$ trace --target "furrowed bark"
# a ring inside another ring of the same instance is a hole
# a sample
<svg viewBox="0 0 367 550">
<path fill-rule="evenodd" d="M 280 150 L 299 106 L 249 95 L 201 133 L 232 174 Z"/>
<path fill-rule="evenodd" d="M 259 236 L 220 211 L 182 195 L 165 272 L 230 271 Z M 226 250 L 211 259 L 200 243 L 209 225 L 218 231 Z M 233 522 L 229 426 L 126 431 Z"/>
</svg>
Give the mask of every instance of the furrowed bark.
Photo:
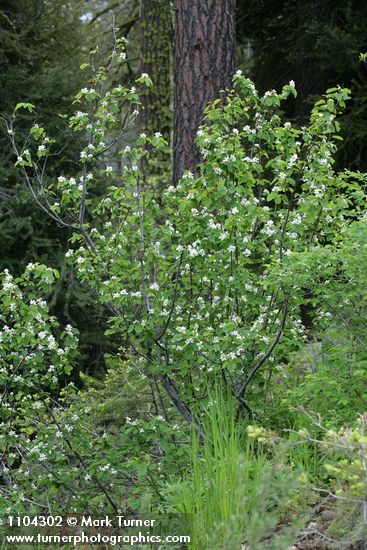
<svg viewBox="0 0 367 550">
<path fill-rule="evenodd" d="M 236 0 L 175 0 L 176 17 L 174 63 L 174 136 L 173 140 L 174 154 L 174 171 L 173 182 L 175 186 L 185 170 L 190 170 L 194 172 L 199 161 L 199 153 L 195 144 L 195 140 L 198 128 L 202 121 L 204 110 L 208 103 L 219 97 L 219 91 L 231 86 L 232 77 L 235 71 L 235 8 Z"/>
</svg>

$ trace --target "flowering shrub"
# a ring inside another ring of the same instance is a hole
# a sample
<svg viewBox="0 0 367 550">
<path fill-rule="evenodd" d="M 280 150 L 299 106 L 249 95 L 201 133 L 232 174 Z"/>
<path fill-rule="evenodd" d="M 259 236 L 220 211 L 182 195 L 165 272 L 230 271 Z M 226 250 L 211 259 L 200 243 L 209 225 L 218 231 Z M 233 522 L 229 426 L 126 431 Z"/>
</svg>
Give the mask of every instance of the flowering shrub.
<svg viewBox="0 0 367 550">
<path fill-rule="evenodd" d="M 247 396 L 251 391 L 253 400 L 262 394 L 266 364 L 278 368 L 307 338 L 300 316 L 300 306 L 319 284 L 321 271 L 328 268 L 321 251 L 333 242 L 365 204 L 364 175 L 333 170 L 339 126 L 336 118 L 349 96 L 349 90 L 333 87 L 313 108 L 309 125 L 298 129 L 282 119 L 279 109 L 283 101 L 297 92 L 292 81 L 278 94 L 274 90 L 261 97 L 250 80 L 237 71 L 224 105 L 217 101 L 207 108 L 204 122 L 196 138 L 203 157 L 198 176 L 186 172 L 176 188 L 168 187 L 159 205 L 152 190 L 145 184 L 140 168 L 142 161 L 165 143 L 159 132 L 151 136 L 140 134 L 134 144 L 125 145 L 125 132 L 138 114 L 139 100 L 136 88 L 117 87 L 106 91 L 107 69 L 101 68 L 95 71 L 91 87 L 85 88 L 74 99 L 85 108 L 69 118 L 69 126 L 81 142 L 79 178 L 60 175 L 57 182 L 48 181 L 44 169 L 51 141 L 40 126 L 32 127 L 28 149 L 18 150 L 13 119 L 9 130 L 23 175 L 40 206 L 59 223 L 73 230 L 72 247 L 67 254 L 81 279 L 91 286 L 111 312 L 109 332 L 121 338 L 149 377 L 159 380 L 176 408 L 190 422 L 195 416 L 195 400 L 205 398 L 207 385 L 219 378 L 230 387 L 244 409 L 251 412 Z M 125 42 L 121 39 L 112 55 L 110 65 L 125 61 Z M 152 85 L 147 74 L 137 79 L 137 85 Z M 122 158 L 109 163 L 108 154 L 112 150 Z M 97 182 L 104 190 L 102 198 L 96 198 Z"/>
<path fill-rule="evenodd" d="M 76 358 L 78 341 L 76 331 L 68 325 L 63 331 L 58 322 L 49 312 L 47 304 L 43 297 L 49 292 L 52 283 L 59 274 L 54 270 L 39 264 L 29 264 L 21 277 L 15 278 L 7 271 L 0 275 L 0 378 L 1 390 L 0 413 L 0 447 L 2 476 L 6 483 L 0 485 L 0 491 L 4 498 L 2 506 L 9 507 L 13 500 L 21 505 L 25 498 L 23 490 L 19 491 L 14 476 L 25 476 L 30 485 L 33 481 L 32 473 L 28 468 L 17 470 L 20 461 L 31 456 L 41 463 L 48 459 L 41 444 L 35 444 L 34 437 L 38 430 L 45 412 L 50 407 L 64 376 L 70 373 Z"/>
<path fill-rule="evenodd" d="M 23 276 L 15 279 L 7 270 L 0 277 L 0 293 L 1 305 L 0 314 L 1 330 L 0 334 L 1 348 L 1 385 L 3 389 L 2 406 L 3 420 L 10 421 L 16 412 L 24 407 L 39 408 L 35 404 L 44 391 L 57 389 L 61 375 L 70 373 L 76 354 L 77 341 L 75 330 L 69 325 L 59 335 L 59 340 L 55 336 L 56 331 L 60 332 L 59 324 L 49 313 L 47 303 L 42 297 L 50 288 L 53 281 L 58 275 L 55 270 L 39 264 L 29 264 Z"/>
<path fill-rule="evenodd" d="M 335 428 L 354 422 L 356 413 L 364 410 L 367 402 L 366 383 L 366 344 L 365 315 L 366 307 L 365 272 L 367 268 L 367 248 L 366 215 L 361 213 L 358 220 L 344 225 L 337 237 L 337 241 L 311 251 L 299 266 L 309 277 L 312 282 L 313 294 L 311 299 L 314 305 L 312 336 L 313 340 L 303 348 L 287 358 L 289 364 L 274 374 L 274 382 L 272 392 L 272 402 L 268 415 L 272 423 L 282 427 L 286 424 L 292 426 L 299 421 L 304 425 L 304 415 L 300 416 L 297 410 L 300 404 L 310 411 L 318 411 L 327 426 Z M 292 407 L 293 413 L 288 413 Z"/>
<path fill-rule="evenodd" d="M 147 397 L 145 409 L 136 405 L 136 398 L 130 413 L 135 418 L 123 417 L 117 422 L 116 413 L 114 430 L 109 424 L 106 408 L 111 400 L 111 406 L 116 407 L 116 399 L 113 392 L 120 391 L 122 380 L 143 398 L 147 391 L 144 374 L 139 385 L 136 371 L 129 375 L 129 367 L 118 358 L 114 358 L 115 364 L 96 394 L 89 388 L 81 393 L 71 383 L 65 386 L 65 376 L 70 373 L 76 361 L 78 340 L 76 330 L 67 325 L 64 330 L 50 313 L 43 297 L 51 290 L 52 283 L 58 275 L 56 271 L 39 264 L 29 264 L 22 277 L 13 278 L 8 271 L 0 275 L 0 375 L 1 385 L 0 418 L 1 514 L 40 512 L 47 510 L 57 513 L 115 511 L 141 507 L 140 499 L 143 490 L 147 507 L 150 490 L 157 497 L 158 483 L 164 483 L 184 454 L 174 444 L 173 433 L 178 434 L 179 425 L 171 426 L 162 416 L 152 412 Z M 127 406 L 126 402 L 121 404 L 123 415 Z"/>
</svg>

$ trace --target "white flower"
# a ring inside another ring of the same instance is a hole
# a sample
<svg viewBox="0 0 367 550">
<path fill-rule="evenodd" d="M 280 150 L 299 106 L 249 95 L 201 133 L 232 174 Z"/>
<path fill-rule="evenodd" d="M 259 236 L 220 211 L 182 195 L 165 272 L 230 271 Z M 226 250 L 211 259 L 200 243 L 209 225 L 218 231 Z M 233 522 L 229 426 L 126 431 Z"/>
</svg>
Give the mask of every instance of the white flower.
<svg viewBox="0 0 367 550">
<path fill-rule="evenodd" d="M 298 158 L 298 155 L 295 153 L 290 156 L 289 162 L 287 167 L 290 168 L 294 165 Z"/>
<path fill-rule="evenodd" d="M 51 334 L 47 339 L 49 349 L 56 349 L 57 345 L 55 339 Z"/>
<path fill-rule="evenodd" d="M 141 78 L 149 78 L 149 75 L 146 73 L 142 73 L 141 76 Z"/>
<path fill-rule="evenodd" d="M 146 139 L 147 136 L 146 133 L 141 133 L 140 136 L 140 138 L 145 139 Z"/>
<path fill-rule="evenodd" d="M 190 258 L 191 257 L 195 257 L 199 255 L 200 253 L 198 249 L 193 245 L 188 245 L 188 250 Z"/>
</svg>

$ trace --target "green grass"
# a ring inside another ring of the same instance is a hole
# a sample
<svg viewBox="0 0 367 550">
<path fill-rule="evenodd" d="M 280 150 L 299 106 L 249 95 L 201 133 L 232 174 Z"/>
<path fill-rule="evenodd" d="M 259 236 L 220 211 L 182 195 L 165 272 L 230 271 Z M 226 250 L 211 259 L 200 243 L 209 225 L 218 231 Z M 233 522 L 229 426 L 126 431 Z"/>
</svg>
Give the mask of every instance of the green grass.
<svg viewBox="0 0 367 550">
<path fill-rule="evenodd" d="M 236 404 L 231 397 L 217 391 L 211 397 L 211 405 L 204 415 L 204 440 L 200 441 L 197 435 L 193 432 L 190 461 L 190 469 L 185 480 L 171 488 L 170 500 L 177 511 L 188 515 L 191 519 L 190 531 L 192 538 L 191 550 L 231 550 L 239 548 L 245 541 L 254 549 L 265 548 L 261 538 L 279 522 L 282 506 L 288 499 L 288 494 L 291 487 L 289 469 L 281 467 L 270 459 L 246 434 L 246 424 L 236 422 Z M 281 538 L 270 547 L 284 549 L 289 539 L 289 534 Z"/>
</svg>

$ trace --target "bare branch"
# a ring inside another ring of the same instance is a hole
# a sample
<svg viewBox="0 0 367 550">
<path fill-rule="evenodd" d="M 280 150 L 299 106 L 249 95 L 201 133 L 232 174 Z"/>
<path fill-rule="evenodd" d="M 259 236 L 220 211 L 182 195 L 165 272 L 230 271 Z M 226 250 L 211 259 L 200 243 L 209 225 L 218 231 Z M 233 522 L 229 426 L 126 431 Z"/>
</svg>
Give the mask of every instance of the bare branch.
<svg viewBox="0 0 367 550">
<path fill-rule="evenodd" d="M 252 370 L 243 384 L 237 394 L 237 399 L 242 398 L 249 384 L 254 376 L 261 367 L 269 357 L 278 343 L 284 331 L 285 325 L 288 310 L 289 294 L 285 299 L 283 310 L 283 314 L 280 328 L 271 345 L 264 355 L 260 359 Z"/>
</svg>

